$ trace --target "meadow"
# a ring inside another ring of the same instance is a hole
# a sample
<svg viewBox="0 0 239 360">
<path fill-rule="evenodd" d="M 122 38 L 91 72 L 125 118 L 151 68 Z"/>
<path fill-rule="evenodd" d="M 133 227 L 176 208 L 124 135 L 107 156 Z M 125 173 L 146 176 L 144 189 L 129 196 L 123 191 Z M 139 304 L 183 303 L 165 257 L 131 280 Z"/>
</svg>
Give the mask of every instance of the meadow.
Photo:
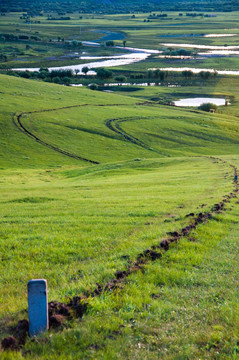
<svg viewBox="0 0 239 360">
<path fill-rule="evenodd" d="M 149 101 L 149 97 L 160 96 L 167 97 L 175 89 L 156 87 L 123 95 L 68 87 L 1 75 L 1 133 L 1 243 L 0 338 L 15 334 L 13 329 L 19 320 L 27 318 L 27 281 L 32 278 L 44 278 L 48 280 L 49 300 L 65 303 L 84 294 L 86 307 L 82 318 L 73 314 L 71 319 L 64 319 L 58 328 L 51 328 L 49 332 L 33 339 L 26 338 L 26 343 L 19 351 L 1 351 L 0 359 L 133 359 L 197 359 L 238 359 L 238 288 L 236 283 L 238 271 L 238 200 L 233 197 L 219 212 L 215 207 L 229 194 L 236 193 L 233 166 L 239 166 L 238 146 L 237 85 L 226 88 L 227 78 L 217 84 L 217 93 L 233 97 L 232 105 L 221 109 L 216 114 L 209 114 L 193 109 L 177 108 Z M 171 234 L 189 226 L 201 214 L 212 214 L 186 234 L 170 244 L 168 252 L 159 244 Z M 128 272 L 115 287 L 114 278 Z M 208 93 L 216 93 L 216 87 L 212 86 Z M 152 256 L 147 258 L 147 249 Z"/>
<path fill-rule="evenodd" d="M 169 73 L 160 86 L 109 86 L 95 91 L 82 87 L 73 87 L 5 75 L 5 70 L 14 67 L 46 67 L 86 63 L 79 56 L 114 56 L 127 50 L 105 45 L 107 40 L 113 40 L 114 44 L 164 51 L 167 43 L 215 46 L 238 46 L 238 12 L 218 13 L 212 18 L 168 12 L 164 19 L 151 14 L 80 14 L 70 13 L 70 20 L 49 20 L 48 13 L 32 18 L 31 25 L 17 13 L 6 13 L 0 21 L 0 54 L 7 56 L 1 59 L 0 90 L 0 260 L 0 340 L 13 335 L 16 339 L 16 345 L 6 351 L 0 344 L 0 360 L 31 359 L 163 359 L 167 360 L 206 359 L 239 359 L 238 274 L 239 270 L 238 255 L 238 213 L 239 209 L 237 176 L 239 163 L 238 77 L 217 75 L 205 80 L 196 75 L 186 78 L 181 74 Z M 189 60 L 160 58 L 153 54 L 144 61 L 114 68 L 110 80 L 93 78 L 101 87 L 104 82 L 115 82 L 114 75 L 125 75 L 127 82 L 160 82 L 154 78 L 147 78 L 147 69 L 186 66 L 238 70 L 238 57 L 210 57 Z M 27 319 L 27 282 L 34 278 L 45 278 L 48 282 L 48 300 L 50 304 L 50 331 L 33 338 L 19 334 L 18 320 Z M 201 96 L 226 98 L 231 105 L 218 107 L 215 113 L 208 113 L 195 108 L 181 108 L 170 105 L 177 99 Z M 28 36 L 25 40 L 7 40 L 4 34 Z M 79 77 L 75 82 L 92 83 L 92 76 Z M 202 37 L 216 33 L 237 35 L 230 37 Z M 101 46 L 87 46 L 80 41 L 98 41 Z"/>
</svg>

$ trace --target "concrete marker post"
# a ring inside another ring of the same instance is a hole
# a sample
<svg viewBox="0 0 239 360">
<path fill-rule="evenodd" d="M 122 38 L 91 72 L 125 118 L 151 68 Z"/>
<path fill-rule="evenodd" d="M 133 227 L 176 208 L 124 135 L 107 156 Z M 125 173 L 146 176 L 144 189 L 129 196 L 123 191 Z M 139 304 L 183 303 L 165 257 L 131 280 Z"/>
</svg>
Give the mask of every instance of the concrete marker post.
<svg viewBox="0 0 239 360">
<path fill-rule="evenodd" d="M 28 282 L 28 303 L 29 325 L 29 334 L 31 337 L 37 335 L 42 332 L 44 332 L 49 329 L 48 308 L 47 283 L 45 279 L 33 279 Z"/>
</svg>

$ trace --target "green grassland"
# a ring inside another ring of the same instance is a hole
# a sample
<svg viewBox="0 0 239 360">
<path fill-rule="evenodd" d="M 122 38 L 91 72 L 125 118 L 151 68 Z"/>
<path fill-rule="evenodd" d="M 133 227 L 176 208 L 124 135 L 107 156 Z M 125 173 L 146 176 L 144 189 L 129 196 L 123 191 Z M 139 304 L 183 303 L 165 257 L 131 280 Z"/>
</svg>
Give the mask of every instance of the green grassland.
<svg viewBox="0 0 239 360">
<path fill-rule="evenodd" d="M 232 191 L 234 174 L 230 165 L 239 166 L 239 136 L 237 80 L 221 78 L 206 89 L 208 94 L 229 96 L 233 101 L 231 106 L 223 107 L 214 115 L 191 109 L 184 109 L 146 101 L 158 96 L 178 98 L 184 93 L 203 93 L 200 87 L 169 88 L 157 87 L 130 93 L 126 96 L 63 86 L 0 75 L 1 124 L 0 169 L 1 173 L 0 242 L 1 255 L 0 270 L 0 338 L 12 334 L 12 328 L 21 318 L 27 318 L 27 280 L 34 278 L 48 279 L 49 300 L 67 301 L 74 296 L 92 292 L 98 283 L 103 286 L 114 279 L 116 271 L 127 269 L 128 264 L 137 260 L 138 254 L 159 243 L 170 232 L 177 231 L 191 223 L 191 217 L 187 214 L 211 211 L 212 207 Z M 0 352 L 0 359 L 200 359 L 239 359 L 238 284 L 238 201 L 235 197 L 222 212 L 213 213 L 211 220 L 198 226 L 190 235 L 171 245 L 168 252 L 162 251 L 162 257 L 153 262 L 147 261 L 142 268 L 125 278 L 116 290 L 102 292 L 100 296 L 89 298 L 87 310 L 82 319 L 74 318 L 57 331 L 53 330 L 34 339 L 29 339 L 19 352 Z"/>
<path fill-rule="evenodd" d="M 148 21 L 150 14 L 136 14 L 134 19 L 131 14 L 118 15 L 82 14 L 76 13 L 70 14 L 71 20 L 48 20 L 48 13 L 31 19 L 32 23 L 30 28 L 29 23 L 19 17 L 23 14 L 17 13 L 11 13 L 1 17 L 0 28 L 0 34 L 27 35 L 29 39 L 16 42 L 0 40 L 0 53 L 7 55 L 7 61 L 1 63 L 1 68 L 33 66 L 58 66 L 81 63 L 79 59 L 72 57 L 75 52 L 81 54 L 86 52 L 90 55 L 116 54 L 117 49 L 92 48 L 84 46 L 76 49 L 69 49 L 65 43 L 73 40 L 82 41 L 100 41 L 106 31 L 124 35 L 127 46 L 160 50 L 166 47 L 161 43 L 175 43 L 182 44 L 187 43 L 207 45 L 238 45 L 239 32 L 238 27 L 238 12 L 226 13 L 216 13 L 216 18 L 209 18 L 200 16 L 194 17 L 188 17 L 184 12 L 182 17 L 176 12 L 169 12 L 167 18 L 152 18 Z M 238 57 L 226 58 L 209 58 L 201 60 L 192 59 L 189 66 L 212 67 L 218 69 L 238 69 Z M 166 60 L 153 57 L 136 65 L 131 65 L 124 68 L 131 70 L 146 70 L 150 67 L 166 67 L 168 63 L 174 66 L 182 66 L 182 62 L 177 60 Z M 237 36 L 225 38 L 221 37 L 215 38 L 207 38 L 197 35 L 215 33 L 233 33 Z M 115 40 L 115 45 L 122 45 L 122 40 Z M 29 38 L 32 36 L 36 36 L 41 40 L 37 41 Z M 193 33 L 196 37 L 184 37 Z M 58 42 L 58 37 L 63 38 L 63 42 Z M 54 17 L 58 14 L 50 14 Z M 30 48 L 26 49 L 27 44 Z M 182 37 L 173 37 L 178 35 Z"/>
<path fill-rule="evenodd" d="M 140 87 L 136 85 L 128 87 L 131 91 L 127 91 L 127 87 L 110 87 L 115 91 L 113 92 L 120 95 L 123 94 L 136 98 L 163 104 L 167 104 L 182 98 L 203 97 L 220 97 L 228 99 L 231 105 L 227 107 L 228 106 L 219 107 L 216 114 L 227 114 L 236 117 L 238 116 L 239 108 L 239 99 L 237 90 L 239 85 L 239 81 L 237 77 L 221 76 L 204 81 L 195 75 L 189 80 L 182 79 L 181 74 L 176 76 L 169 76 L 165 84 L 161 86 L 156 86 Z M 149 79 L 149 81 L 155 81 L 155 79 Z"/>
</svg>

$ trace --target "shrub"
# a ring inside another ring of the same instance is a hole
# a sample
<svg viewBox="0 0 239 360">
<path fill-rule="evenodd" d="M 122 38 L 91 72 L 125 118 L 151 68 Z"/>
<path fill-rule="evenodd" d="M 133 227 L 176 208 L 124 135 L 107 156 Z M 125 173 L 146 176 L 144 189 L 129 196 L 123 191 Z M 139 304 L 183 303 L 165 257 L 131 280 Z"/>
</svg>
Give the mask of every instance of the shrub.
<svg viewBox="0 0 239 360">
<path fill-rule="evenodd" d="M 62 69 L 64 70 L 52 70 L 49 75 L 53 80 L 54 77 L 58 77 L 62 78 L 67 77 L 71 78 L 73 76 L 73 72 L 72 70 L 68 70 L 64 69 L 66 70 Z"/>
<path fill-rule="evenodd" d="M 208 71 L 202 71 L 200 72 L 199 73 L 199 77 L 200 77 L 205 80 L 209 79 L 211 77 L 211 73 Z"/>
<path fill-rule="evenodd" d="M 193 76 L 193 72 L 190 70 L 185 70 L 183 71 L 182 72 L 182 76 L 184 76 L 186 78 L 191 78 Z"/>
<path fill-rule="evenodd" d="M 82 69 L 82 71 L 86 76 L 87 74 L 88 73 L 90 69 L 86 66 L 85 65 Z"/>
<path fill-rule="evenodd" d="M 29 36 L 25 35 L 19 35 L 19 40 L 28 40 L 29 38 Z"/>
<path fill-rule="evenodd" d="M 31 73 L 28 71 L 22 71 L 24 72 L 19 72 L 20 77 L 27 78 L 27 79 L 31 77 Z"/>
<path fill-rule="evenodd" d="M 203 111 L 210 112 L 211 108 L 213 110 L 215 110 L 217 109 L 217 105 L 216 105 L 212 103 L 205 103 L 201 104 L 198 108 L 198 109 Z"/>
<path fill-rule="evenodd" d="M 106 69 L 102 68 L 97 68 L 99 69 L 95 69 L 96 73 L 97 73 L 97 77 L 101 79 L 107 79 L 111 77 L 112 77 L 112 72 Z"/>
<path fill-rule="evenodd" d="M 61 81 L 60 77 L 58 76 L 54 77 L 52 79 L 53 82 L 59 84 Z"/>
<path fill-rule="evenodd" d="M 71 80 L 68 76 L 64 76 L 62 80 L 63 84 L 69 86 L 71 81 Z"/>
<path fill-rule="evenodd" d="M 105 45 L 108 47 L 113 47 L 114 45 L 114 41 L 112 40 L 108 40 L 110 41 L 106 41 Z"/>
<path fill-rule="evenodd" d="M 92 85 L 91 83 L 88 87 L 92 90 L 97 90 L 98 89 L 98 85 L 94 83 Z"/>
<path fill-rule="evenodd" d="M 125 76 L 121 75 L 117 76 L 113 79 L 116 81 L 121 82 L 125 82 L 127 79 Z"/>
</svg>

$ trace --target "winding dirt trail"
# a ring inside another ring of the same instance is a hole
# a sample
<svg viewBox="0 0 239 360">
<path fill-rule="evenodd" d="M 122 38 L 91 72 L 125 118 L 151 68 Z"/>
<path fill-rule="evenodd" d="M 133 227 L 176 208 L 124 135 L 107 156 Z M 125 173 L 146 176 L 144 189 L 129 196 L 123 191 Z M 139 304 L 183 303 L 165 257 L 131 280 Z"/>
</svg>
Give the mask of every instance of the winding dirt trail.
<svg viewBox="0 0 239 360">
<path fill-rule="evenodd" d="M 28 136 L 39 143 L 61 154 L 77 160 L 88 162 L 95 165 L 100 164 L 100 162 L 87 158 L 81 156 L 66 150 L 62 149 L 57 146 L 50 143 L 42 139 L 39 135 L 32 132 L 23 124 L 22 119 L 24 115 L 29 115 L 39 113 L 50 112 L 54 111 L 65 110 L 73 108 L 77 108 L 90 106 L 99 107 L 116 107 L 125 106 L 125 104 L 98 104 L 94 105 L 90 104 L 83 104 L 79 105 L 66 106 L 57 108 L 39 110 L 28 112 L 23 112 L 19 114 L 15 114 L 13 117 L 13 122 L 21 132 Z M 128 133 L 120 126 L 122 122 L 127 122 L 140 120 L 145 119 L 145 120 L 150 119 L 156 118 L 156 116 L 148 116 L 143 118 L 139 116 L 131 117 L 127 117 L 108 119 L 104 122 L 106 127 L 110 130 L 119 135 L 123 137 L 123 139 L 133 144 L 141 147 L 149 151 L 165 156 L 161 151 L 153 148 L 138 138 Z M 145 101 L 144 102 L 136 103 L 137 106 L 157 106 L 160 105 L 153 102 Z M 195 113 L 199 113 L 198 111 L 192 110 L 188 111 Z M 172 110 L 179 110 L 174 107 L 172 107 Z"/>
<path fill-rule="evenodd" d="M 233 188 L 229 194 L 225 194 L 220 202 L 213 205 L 209 211 L 205 212 L 201 212 L 197 215 L 193 213 L 186 215 L 186 217 L 191 217 L 192 219 L 189 225 L 168 233 L 168 237 L 161 240 L 158 244 L 148 248 L 136 256 L 136 261 L 129 263 L 128 267 L 124 270 L 118 270 L 115 274 L 115 278 L 104 285 L 96 284 L 96 288 L 91 292 L 82 294 L 82 295 L 73 297 L 67 305 L 62 304 L 74 310 L 77 316 L 82 317 L 87 308 L 87 299 L 90 298 L 99 296 L 104 292 L 111 292 L 116 289 L 120 288 L 121 290 L 123 281 L 131 274 L 141 270 L 148 262 L 152 262 L 162 257 L 164 251 L 168 251 L 170 248 L 170 244 L 178 242 L 181 238 L 189 236 L 192 231 L 196 230 L 199 225 L 204 224 L 211 220 L 217 214 L 225 211 L 226 204 L 230 202 L 230 200 L 237 197 L 239 189 L 238 186 L 238 169 L 233 165 L 219 158 L 212 156 L 205 157 L 210 159 L 215 163 L 221 163 L 227 165 L 232 169 L 233 183 Z"/>
</svg>

